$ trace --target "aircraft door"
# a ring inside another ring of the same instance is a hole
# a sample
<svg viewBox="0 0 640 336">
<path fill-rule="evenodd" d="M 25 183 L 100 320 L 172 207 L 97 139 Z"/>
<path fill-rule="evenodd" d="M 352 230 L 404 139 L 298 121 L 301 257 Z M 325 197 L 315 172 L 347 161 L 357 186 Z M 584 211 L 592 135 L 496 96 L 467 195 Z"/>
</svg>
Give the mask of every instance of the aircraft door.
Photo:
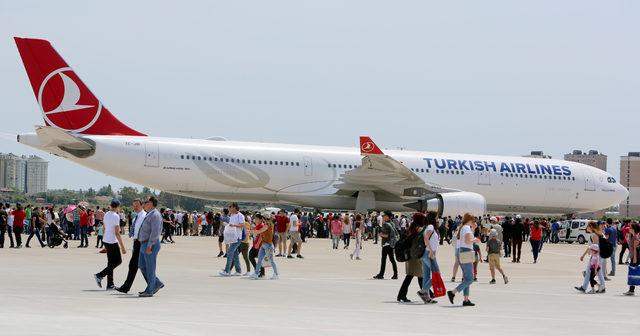
<svg viewBox="0 0 640 336">
<path fill-rule="evenodd" d="M 157 143 L 145 143 L 145 167 L 159 167 L 159 144 Z"/>
<path fill-rule="evenodd" d="M 595 180 L 593 175 L 590 171 L 586 170 L 584 171 L 585 187 L 585 191 L 595 191 Z"/>
<path fill-rule="evenodd" d="M 478 173 L 478 185 L 487 185 L 487 186 L 491 185 L 491 176 L 490 172 L 485 171 L 481 171 L 479 172 Z"/>
<path fill-rule="evenodd" d="M 312 161 L 311 157 L 304 156 L 306 157 L 303 158 L 304 164 L 304 168 L 305 176 L 312 176 L 313 174 L 313 168 Z"/>
</svg>

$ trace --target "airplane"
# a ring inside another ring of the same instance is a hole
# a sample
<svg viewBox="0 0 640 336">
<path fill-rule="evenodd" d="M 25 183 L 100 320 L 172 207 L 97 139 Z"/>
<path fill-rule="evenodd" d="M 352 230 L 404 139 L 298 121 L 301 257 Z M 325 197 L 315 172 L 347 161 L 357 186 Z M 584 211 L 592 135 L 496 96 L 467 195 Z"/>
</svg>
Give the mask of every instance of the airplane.
<svg viewBox="0 0 640 336">
<path fill-rule="evenodd" d="M 607 172 L 579 163 L 543 158 L 531 158 L 382 149 L 368 136 L 361 136 L 359 147 L 342 147 L 231 141 L 218 137 L 203 139 L 164 138 L 148 136 L 126 125 L 115 117 L 92 93 L 47 40 L 15 37 L 15 41 L 46 125 L 37 126 L 34 133 L 19 134 L 16 139 L 20 143 L 59 156 L 91 169 L 135 183 L 175 194 L 211 200 L 245 201 L 285 204 L 320 209 L 354 210 L 363 213 L 371 210 L 412 211 L 435 211 L 441 216 L 455 216 L 466 213 L 482 215 L 488 212 L 558 214 L 574 214 L 600 210 L 618 204 L 629 196 L 628 191 Z"/>
</svg>

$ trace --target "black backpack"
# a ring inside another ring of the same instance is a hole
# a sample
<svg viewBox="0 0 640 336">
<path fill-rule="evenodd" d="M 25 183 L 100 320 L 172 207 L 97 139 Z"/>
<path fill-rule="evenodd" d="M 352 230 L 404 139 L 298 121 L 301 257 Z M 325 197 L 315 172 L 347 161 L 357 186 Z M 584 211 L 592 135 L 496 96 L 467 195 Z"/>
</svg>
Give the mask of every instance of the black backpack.
<svg viewBox="0 0 640 336">
<path fill-rule="evenodd" d="M 413 243 L 411 246 L 410 251 L 410 255 L 412 259 L 421 259 L 424 254 L 426 250 L 426 247 L 424 239 L 424 233 L 426 229 L 425 227 L 424 229 L 419 232 L 414 238 Z"/>
<path fill-rule="evenodd" d="M 605 259 L 610 258 L 613 252 L 613 247 L 609 240 L 604 237 L 605 236 L 600 236 L 598 240 L 599 240 L 599 253 L 601 258 Z"/>
<path fill-rule="evenodd" d="M 409 236 L 405 235 L 400 238 L 395 245 L 394 252 L 397 262 L 404 262 L 408 261 L 411 257 L 411 252 L 410 254 L 413 238 Z"/>
</svg>

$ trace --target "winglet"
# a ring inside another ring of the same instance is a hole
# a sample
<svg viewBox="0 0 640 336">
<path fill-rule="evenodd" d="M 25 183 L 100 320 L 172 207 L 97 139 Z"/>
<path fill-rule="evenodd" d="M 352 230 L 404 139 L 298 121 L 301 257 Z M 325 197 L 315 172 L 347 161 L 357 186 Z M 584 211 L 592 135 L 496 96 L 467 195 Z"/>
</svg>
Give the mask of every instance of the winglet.
<svg viewBox="0 0 640 336">
<path fill-rule="evenodd" d="M 371 138 L 368 136 L 360 136 L 360 149 L 361 155 L 380 155 L 384 154 Z"/>
</svg>

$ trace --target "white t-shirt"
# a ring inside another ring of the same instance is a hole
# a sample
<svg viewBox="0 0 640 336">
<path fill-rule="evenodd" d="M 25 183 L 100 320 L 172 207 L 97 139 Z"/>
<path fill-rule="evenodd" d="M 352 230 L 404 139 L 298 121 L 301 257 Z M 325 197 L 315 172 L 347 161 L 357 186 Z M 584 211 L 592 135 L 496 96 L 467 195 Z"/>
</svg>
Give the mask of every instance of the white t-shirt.
<svg viewBox="0 0 640 336">
<path fill-rule="evenodd" d="M 298 223 L 299 219 L 297 215 L 293 214 L 289 217 L 290 225 L 289 232 L 298 232 Z"/>
<path fill-rule="evenodd" d="M 436 252 L 439 244 L 439 236 L 437 232 L 435 232 L 434 226 L 430 224 L 427 227 L 424 234 L 425 238 L 427 236 L 429 232 L 433 232 L 430 238 L 429 237 L 429 242 L 432 251 Z"/>
<path fill-rule="evenodd" d="M 460 232 L 460 238 L 458 241 L 458 247 L 461 248 L 463 247 L 466 248 L 473 250 L 473 242 L 469 244 L 468 245 L 465 241 L 465 236 L 469 234 L 473 237 L 473 232 L 470 227 L 469 225 L 463 225 Z"/>
<path fill-rule="evenodd" d="M 352 225 L 349 223 L 344 223 L 343 221 L 342 232 L 344 234 L 350 234 L 352 230 Z"/>
<path fill-rule="evenodd" d="M 136 239 L 138 238 L 139 230 L 146 215 L 146 211 L 142 210 L 141 211 L 137 213 L 136 218 L 135 216 L 134 229 L 133 238 Z"/>
<path fill-rule="evenodd" d="M 7 224 L 9 227 L 13 227 L 14 221 L 14 216 L 11 209 L 7 209 L 8 216 L 7 220 Z"/>
<path fill-rule="evenodd" d="M 229 225 L 226 225 L 224 229 L 224 239 L 225 243 L 231 243 L 236 242 L 242 238 L 242 232 L 243 228 L 239 227 L 235 227 L 230 225 L 235 225 L 245 224 L 245 219 L 243 215 L 239 212 L 235 214 L 229 215 Z"/>
<path fill-rule="evenodd" d="M 120 220 L 120 216 L 116 213 L 112 211 L 108 211 L 105 215 L 103 220 L 104 228 L 103 242 L 111 244 L 117 243 L 115 234 L 115 230 L 120 230 L 119 224 Z"/>
</svg>

